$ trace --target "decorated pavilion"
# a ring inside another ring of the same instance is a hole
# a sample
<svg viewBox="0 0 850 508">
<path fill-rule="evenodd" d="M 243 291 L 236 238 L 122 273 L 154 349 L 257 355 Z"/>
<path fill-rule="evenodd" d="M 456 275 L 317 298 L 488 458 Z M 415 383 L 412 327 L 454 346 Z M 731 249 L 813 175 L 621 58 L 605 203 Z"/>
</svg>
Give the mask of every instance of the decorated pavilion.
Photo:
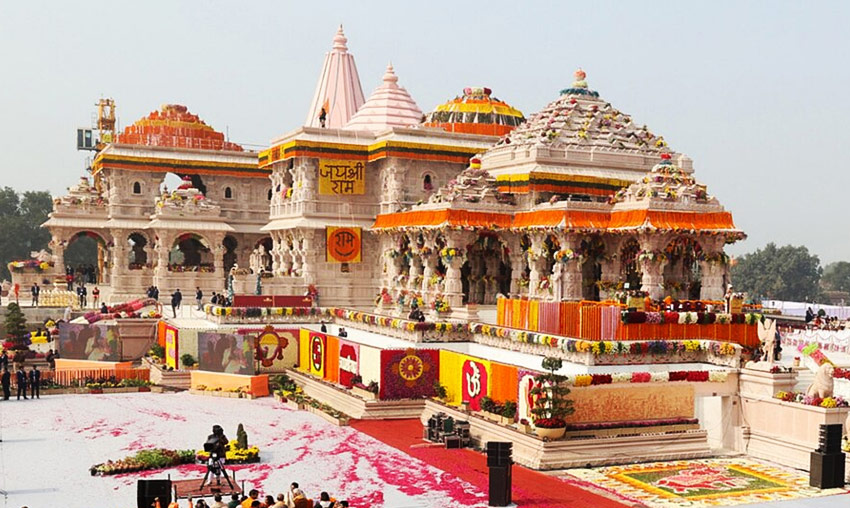
<svg viewBox="0 0 850 508">
<path fill-rule="evenodd" d="M 378 215 L 372 230 L 384 238 L 386 266 L 383 283 L 392 300 L 410 292 L 426 301 L 443 300 L 453 310 L 469 303 L 494 304 L 497 294 L 553 300 L 598 300 L 612 297 L 621 290 L 639 290 L 657 300 L 667 296 L 684 299 L 721 300 L 728 280 L 728 259 L 723 250 L 726 244 L 744 238 L 731 216 L 694 176 L 691 159 L 670 149 L 662 137 L 639 125 L 587 87 L 584 71 L 578 71 L 572 87 L 562 90 L 559 97 L 473 160 L 467 169 L 423 202 L 403 211 Z"/>
</svg>

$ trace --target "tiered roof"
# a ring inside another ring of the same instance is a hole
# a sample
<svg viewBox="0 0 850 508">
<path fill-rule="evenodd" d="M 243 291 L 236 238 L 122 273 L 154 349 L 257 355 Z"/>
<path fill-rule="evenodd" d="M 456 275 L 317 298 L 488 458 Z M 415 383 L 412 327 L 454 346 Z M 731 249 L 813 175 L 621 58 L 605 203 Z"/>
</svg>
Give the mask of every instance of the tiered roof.
<svg viewBox="0 0 850 508">
<path fill-rule="evenodd" d="M 521 112 L 502 101 L 491 96 L 492 91 L 488 88 L 480 87 L 473 88 L 469 87 L 464 89 L 463 95 L 438 106 L 427 116 L 424 125 L 431 127 L 438 127 L 450 132 L 502 136 L 508 133 L 524 122 L 525 118 Z"/>
<path fill-rule="evenodd" d="M 375 132 L 380 131 L 393 127 L 407 127 L 417 125 L 422 121 L 422 112 L 405 88 L 398 85 L 398 77 L 395 73 L 392 64 L 389 64 L 383 77 L 383 82 L 350 120 L 345 128 L 355 130 L 369 130 Z"/>
<path fill-rule="evenodd" d="M 214 150 L 237 151 L 244 151 L 240 145 L 226 141 L 224 134 L 216 131 L 197 116 L 189 112 L 186 106 L 174 104 L 163 104 L 159 111 L 154 111 L 123 130 L 125 131 L 117 136 L 117 143 L 126 144 L 148 146 Z"/>
<path fill-rule="evenodd" d="M 500 141 L 500 144 L 527 145 L 548 145 L 552 147 L 567 147 L 598 148 L 640 152 L 646 154 L 658 155 L 668 149 L 664 138 L 653 133 L 644 125 L 637 125 L 629 115 L 620 111 L 601 98 L 597 92 L 589 89 L 586 80 L 586 73 L 580 69 L 575 72 L 575 80 L 571 87 L 561 90 L 560 97 L 535 114 L 526 122 Z"/>
</svg>

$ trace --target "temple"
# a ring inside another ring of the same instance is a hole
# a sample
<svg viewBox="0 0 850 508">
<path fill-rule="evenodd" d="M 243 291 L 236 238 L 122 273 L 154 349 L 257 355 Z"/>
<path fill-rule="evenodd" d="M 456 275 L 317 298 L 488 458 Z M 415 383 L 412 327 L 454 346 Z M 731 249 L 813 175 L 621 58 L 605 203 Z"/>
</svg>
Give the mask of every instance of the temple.
<svg viewBox="0 0 850 508">
<path fill-rule="evenodd" d="M 624 292 L 641 292 L 653 298 L 722 300 L 729 279 L 725 245 L 745 237 L 722 206 L 694 176 L 692 160 L 669 147 L 664 139 L 616 108 L 588 86 L 583 70 L 555 99 L 528 119 L 485 87 L 472 87 L 424 115 L 391 64 L 367 101 L 341 26 L 325 59 L 304 126 L 274 139 L 267 150 L 252 153 L 229 141 L 182 105 L 165 105 L 131 125 L 97 154 L 92 166 L 93 183 L 85 179 L 56 201 L 46 226 L 52 233 L 51 249 L 59 262 L 51 270 L 61 274 L 63 251 L 80 236 L 94 237 L 99 243 L 98 281 L 111 286 L 114 298 L 136 295 L 152 284 L 164 291 L 197 286 L 208 292 L 229 287 L 230 291 L 270 294 L 302 294 L 310 288 L 322 295 L 323 304 L 382 308 L 389 312 L 407 312 L 412 301 L 437 308 L 457 318 L 474 318 L 477 306 L 495 304 L 498 295 L 554 301 L 606 300 Z M 178 188 L 169 190 L 162 183 L 169 172 L 183 179 Z"/>
</svg>

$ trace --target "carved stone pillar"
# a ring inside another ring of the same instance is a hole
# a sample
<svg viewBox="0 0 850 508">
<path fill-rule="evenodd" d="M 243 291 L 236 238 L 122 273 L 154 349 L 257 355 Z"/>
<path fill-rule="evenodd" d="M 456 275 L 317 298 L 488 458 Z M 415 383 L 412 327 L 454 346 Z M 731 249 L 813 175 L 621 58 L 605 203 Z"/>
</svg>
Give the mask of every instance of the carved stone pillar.
<svg viewBox="0 0 850 508">
<path fill-rule="evenodd" d="M 507 238 L 509 254 L 509 260 L 511 268 L 510 298 L 519 298 L 522 292 L 522 288 L 519 283 L 524 273 L 527 260 L 526 253 L 522 251 L 520 240 L 519 236 L 513 234 Z"/>
<path fill-rule="evenodd" d="M 422 259 L 417 251 L 410 259 L 409 277 L 407 287 L 409 290 L 419 292 L 422 287 L 422 282 L 417 280 L 422 274 L 423 267 L 422 266 Z"/>
<path fill-rule="evenodd" d="M 302 251 L 303 260 L 302 269 L 302 274 L 305 279 L 305 284 L 316 284 L 318 272 L 318 254 L 323 248 L 323 243 L 319 241 L 319 237 L 317 230 L 309 229 L 303 230 Z"/>
<path fill-rule="evenodd" d="M 650 298 L 654 300 L 661 300 L 664 296 L 664 267 L 668 261 L 661 254 L 660 245 L 666 245 L 665 238 L 657 235 L 653 236 L 645 235 L 638 239 L 642 250 L 650 255 L 639 261 L 643 276 L 641 289 L 649 294 Z"/>
<path fill-rule="evenodd" d="M 213 256 L 214 271 L 216 274 L 223 275 L 224 273 L 224 257 L 225 249 L 221 243 L 217 243 L 213 250 Z"/>
<path fill-rule="evenodd" d="M 463 287 L 461 277 L 461 268 L 464 262 L 466 241 L 467 235 L 459 231 L 451 231 L 446 234 L 447 246 L 448 249 L 454 249 L 458 253 L 450 259 L 447 257 L 443 257 L 443 263 L 446 267 L 446 274 L 444 286 L 444 295 L 453 311 L 463 306 Z"/>
<path fill-rule="evenodd" d="M 528 262 L 530 269 L 528 297 L 538 297 L 540 293 L 539 285 L 542 277 L 549 275 L 546 272 L 547 261 L 544 254 L 544 244 L 545 236 L 543 233 L 535 232 L 530 235 L 531 241 L 531 249 L 527 254 Z"/>
<path fill-rule="evenodd" d="M 383 183 L 381 205 L 381 209 L 382 213 L 393 213 L 397 211 L 402 207 L 404 199 L 404 180 L 406 168 L 393 166 L 385 169 Z"/>
<path fill-rule="evenodd" d="M 432 295 L 436 290 L 436 288 L 430 286 L 430 280 L 436 273 L 439 261 L 439 255 L 436 250 L 436 246 L 433 244 L 430 245 L 426 244 L 426 253 L 421 254 L 421 258 L 423 263 L 423 279 L 421 287 L 424 299 L 430 303 L 431 299 L 426 297 L 426 295 Z"/>
<path fill-rule="evenodd" d="M 704 260 L 700 261 L 701 277 L 701 285 L 700 298 L 703 300 L 723 300 L 725 295 L 725 289 L 724 285 L 728 268 L 727 258 L 723 251 L 725 240 L 721 237 L 702 237 L 698 239 L 704 254 Z"/>
<path fill-rule="evenodd" d="M 154 251 L 156 258 L 156 264 L 154 272 L 155 281 L 155 285 L 159 286 L 161 284 L 167 279 L 168 275 L 169 247 L 170 245 L 168 237 L 156 237 L 154 247 Z"/>
<path fill-rule="evenodd" d="M 112 249 L 112 264 L 111 268 L 112 274 L 112 280 L 116 280 L 117 276 L 128 269 L 128 264 L 129 260 L 125 241 L 122 240 L 122 232 L 114 229 L 111 233 L 113 237 L 117 239 Z"/>
<path fill-rule="evenodd" d="M 63 274 L 65 273 L 64 253 L 66 241 L 57 236 L 53 236 L 48 246 L 55 257 L 54 260 L 54 266 L 57 271 Z"/>
<path fill-rule="evenodd" d="M 485 285 L 484 302 L 487 305 L 492 305 L 496 304 L 496 296 L 499 290 L 498 278 L 500 274 L 501 262 L 500 257 L 490 256 L 485 259 L 487 281 Z"/>
</svg>

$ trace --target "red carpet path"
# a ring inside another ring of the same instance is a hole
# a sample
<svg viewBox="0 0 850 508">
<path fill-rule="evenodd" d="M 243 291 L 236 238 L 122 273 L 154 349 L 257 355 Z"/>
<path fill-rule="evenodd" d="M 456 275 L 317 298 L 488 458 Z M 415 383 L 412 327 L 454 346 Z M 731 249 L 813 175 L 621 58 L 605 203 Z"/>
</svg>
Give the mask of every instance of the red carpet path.
<svg viewBox="0 0 850 508">
<path fill-rule="evenodd" d="M 470 483 L 485 493 L 488 492 L 488 471 L 485 454 L 466 449 L 456 449 L 448 450 L 443 447 L 410 447 L 426 443 L 422 438 L 422 424 L 417 418 L 403 420 L 353 420 L 349 423 L 352 427 L 439 469 Z M 576 487 L 550 476 L 515 465 L 513 469 L 513 502 L 523 508 L 583 507 L 592 508 L 621 508 L 627 506 L 610 499 Z"/>
</svg>

